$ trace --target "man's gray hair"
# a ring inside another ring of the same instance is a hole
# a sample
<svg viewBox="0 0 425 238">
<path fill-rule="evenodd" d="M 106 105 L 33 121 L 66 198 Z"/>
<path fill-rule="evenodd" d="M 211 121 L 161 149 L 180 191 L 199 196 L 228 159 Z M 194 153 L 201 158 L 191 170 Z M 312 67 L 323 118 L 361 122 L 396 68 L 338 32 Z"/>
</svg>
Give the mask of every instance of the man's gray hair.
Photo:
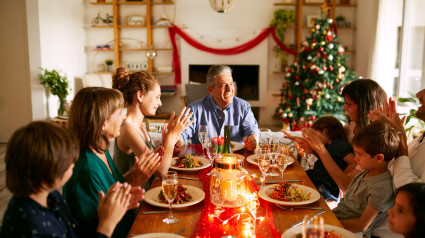
<svg viewBox="0 0 425 238">
<path fill-rule="evenodd" d="M 228 73 L 232 74 L 232 70 L 229 66 L 225 65 L 214 65 L 209 68 L 206 78 L 206 82 L 207 86 L 214 88 L 215 82 L 215 77 L 218 75 L 226 74 Z"/>
</svg>

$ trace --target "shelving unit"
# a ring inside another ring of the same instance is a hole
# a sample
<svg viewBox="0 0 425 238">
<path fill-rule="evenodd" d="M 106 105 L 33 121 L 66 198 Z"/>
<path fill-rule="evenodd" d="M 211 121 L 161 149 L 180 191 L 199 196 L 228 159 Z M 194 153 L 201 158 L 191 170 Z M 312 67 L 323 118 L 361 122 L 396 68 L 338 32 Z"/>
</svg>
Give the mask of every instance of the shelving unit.
<svg viewBox="0 0 425 238">
<path fill-rule="evenodd" d="M 305 0 L 294 0 L 291 2 L 278 2 L 274 3 L 274 6 L 290 7 L 294 8 L 295 14 L 296 12 L 295 26 L 289 26 L 287 30 L 292 29 L 295 31 L 294 38 L 293 42 L 296 47 L 297 52 L 301 49 L 301 43 L 309 33 L 307 30 L 311 28 L 306 25 L 307 20 L 305 20 L 309 14 L 308 12 L 316 11 L 318 16 L 319 9 L 323 4 L 323 2 L 327 2 L 327 16 L 334 19 L 336 14 L 341 14 L 346 13 L 350 10 L 353 16 L 351 20 L 352 23 L 356 23 L 354 11 L 357 7 L 357 0 L 351 0 L 351 3 L 347 4 L 341 4 L 339 0 L 325 0 L 321 2 L 309 2 Z M 347 31 L 351 31 L 350 33 L 352 38 L 351 43 L 351 47 L 344 52 L 351 54 L 351 58 L 355 55 L 355 50 L 353 46 L 354 38 L 357 27 L 353 24 L 355 26 L 347 27 L 337 27 L 337 29 L 345 33 Z M 349 45 L 346 42 L 342 41 L 340 36 L 340 42 L 345 46 Z M 338 32 L 339 37 L 342 33 Z M 312 10 L 312 8 L 316 8 L 316 10 Z"/>
<path fill-rule="evenodd" d="M 159 74 L 164 75 L 169 74 L 173 74 L 173 72 L 155 72 L 155 59 L 149 58 L 145 56 L 145 52 L 153 49 L 156 51 L 172 51 L 172 48 L 154 48 L 154 29 L 165 29 L 172 26 L 155 25 L 153 19 L 153 9 L 155 6 L 166 5 L 174 5 L 174 1 L 170 1 L 164 0 L 161 2 L 150 0 L 136 1 L 116 0 L 112 0 L 112 2 L 90 2 L 90 4 L 99 6 L 104 5 L 112 6 L 113 24 L 104 26 L 90 26 L 93 28 L 113 28 L 113 49 L 109 50 L 99 50 L 95 49 L 95 51 L 114 51 L 114 61 L 115 67 L 121 66 L 127 52 L 131 52 L 135 53 L 140 51 L 143 55 L 141 61 L 147 61 L 147 69 L 146 71 L 152 74 Z M 125 13 L 127 9 L 122 9 L 126 6 L 145 6 L 145 10 L 139 14 L 145 17 L 145 25 L 127 25 L 127 23 L 122 20 L 121 15 Z M 143 33 L 146 33 L 146 38 L 140 38 L 134 37 L 134 40 L 145 43 L 144 47 L 136 48 L 137 47 L 129 48 L 123 48 L 119 45 L 121 40 L 126 39 L 123 35 L 127 30 L 139 30 Z"/>
</svg>

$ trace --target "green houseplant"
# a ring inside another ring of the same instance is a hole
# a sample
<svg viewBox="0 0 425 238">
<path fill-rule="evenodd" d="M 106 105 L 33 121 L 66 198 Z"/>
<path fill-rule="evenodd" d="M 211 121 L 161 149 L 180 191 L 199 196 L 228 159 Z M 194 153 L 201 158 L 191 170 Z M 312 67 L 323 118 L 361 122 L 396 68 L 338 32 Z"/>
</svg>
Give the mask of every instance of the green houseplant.
<svg viewBox="0 0 425 238">
<path fill-rule="evenodd" d="M 409 123 L 411 119 L 416 119 L 417 123 L 419 124 L 422 131 L 424 130 L 425 126 L 425 122 L 420 119 L 416 116 L 417 109 L 410 109 L 409 114 L 403 113 L 400 115 L 406 115 L 405 128 L 406 132 L 408 132 L 414 128 L 415 126 L 416 125 L 412 125 L 408 127 L 406 127 L 408 123 Z M 418 99 L 416 96 L 410 93 L 410 97 L 406 98 L 398 98 L 398 101 L 402 103 L 413 103 L 416 105 L 418 105 L 419 104 Z"/>
<path fill-rule="evenodd" d="M 285 38 L 285 34 L 287 27 L 294 23 L 295 21 L 295 14 L 294 10 L 281 9 L 277 9 L 274 13 L 274 16 L 269 26 L 273 26 L 275 28 L 275 32 L 278 39 L 284 44 Z M 287 53 L 278 47 L 273 48 L 276 52 L 276 57 L 280 57 L 281 65 L 282 67 L 286 67 L 287 63 L 287 59 L 288 53 Z"/>
<path fill-rule="evenodd" d="M 39 74 L 39 78 L 43 86 L 50 91 L 52 95 L 58 96 L 59 100 L 59 104 L 58 113 L 59 116 L 66 116 L 66 98 L 69 94 L 70 89 L 69 84 L 69 83 L 66 76 L 62 76 L 57 70 L 49 70 L 44 68 L 40 68 L 42 72 Z"/>
</svg>

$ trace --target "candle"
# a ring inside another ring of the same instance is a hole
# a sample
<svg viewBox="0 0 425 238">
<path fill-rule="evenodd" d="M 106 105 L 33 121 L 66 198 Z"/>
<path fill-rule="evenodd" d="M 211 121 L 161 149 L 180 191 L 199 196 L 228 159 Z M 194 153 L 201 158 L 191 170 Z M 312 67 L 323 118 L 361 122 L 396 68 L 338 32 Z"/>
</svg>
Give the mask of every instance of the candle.
<svg viewBox="0 0 425 238">
<path fill-rule="evenodd" d="M 224 171 L 220 174 L 222 175 L 220 183 L 220 189 L 221 197 L 223 201 L 232 202 L 236 200 L 237 198 L 237 180 L 236 171 L 229 169 L 231 170 Z"/>
</svg>

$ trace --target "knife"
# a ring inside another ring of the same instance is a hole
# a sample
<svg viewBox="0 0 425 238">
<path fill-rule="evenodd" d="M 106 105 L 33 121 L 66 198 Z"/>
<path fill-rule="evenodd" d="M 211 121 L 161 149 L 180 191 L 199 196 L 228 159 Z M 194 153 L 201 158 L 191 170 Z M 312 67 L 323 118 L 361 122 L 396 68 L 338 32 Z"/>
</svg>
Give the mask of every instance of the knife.
<svg viewBox="0 0 425 238">
<path fill-rule="evenodd" d="M 141 214 L 144 215 L 154 214 L 169 213 L 168 209 L 163 211 L 142 211 Z M 187 210 L 173 210 L 173 213 L 184 212 L 198 212 L 202 210 L 198 209 L 189 209 Z"/>
<path fill-rule="evenodd" d="M 322 211 L 319 211 L 315 213 L 311 216 L 310 216 L 306 222 L 308 223 L 311 220 L 315 217 L 322 214 L 326 212 L 325 210 L 320 210 Z M 302 219 L 298 221 L 291 225 L 291 228 L 295 227 L 302 224 L 304 219 Z"/>
<path fill-rule="evenodd" d="M 290 183 L 301 182 L 301 180 L 285 180 L 284 182 Z M 279 181 L 266 181 L 265 184 L 275 184 L 281 182 Z M 257 184 L 261 184 L 261 182 L 256 182 Z"/>
<path fill-rule="evenodd" d="M 197 181 L 200 179 L 196 178 L 184 177 L 178 176 L 179 179 L 193 180 Z"/>
</svg>

